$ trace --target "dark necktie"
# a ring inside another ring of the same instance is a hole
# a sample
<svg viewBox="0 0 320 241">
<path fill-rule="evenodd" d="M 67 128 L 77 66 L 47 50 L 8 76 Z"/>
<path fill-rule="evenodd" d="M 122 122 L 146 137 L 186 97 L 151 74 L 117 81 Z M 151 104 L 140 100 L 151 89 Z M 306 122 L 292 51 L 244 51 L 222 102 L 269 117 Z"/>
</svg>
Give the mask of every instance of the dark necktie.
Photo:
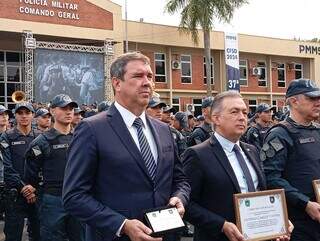
<svg viewBox="0 0 320 241">
<path fill-rule="evenodd" d="M 240 148 L 237 144 L 235 144 L 233 150 L 235 153 L 238 161 L 243 172 L 248 187 L 248 191 L 251 192 L 255 192 L 255 189 L 254 185 L 250 172 L 246 163 L 241 153 Z"/>
<path fill-rule="evenodd" d="M 151 151 L 149 144 L 145 135 L 144 135 L 142 127 L 143 123 L 141 119 L 142 118 L 136 118 L 133 124 L 137 130 L 139 144 L 142 157 L 145 162 L 146 166 L 150 176 L 154 182 L 156 171 L 157 166 Z"/>
</svg>

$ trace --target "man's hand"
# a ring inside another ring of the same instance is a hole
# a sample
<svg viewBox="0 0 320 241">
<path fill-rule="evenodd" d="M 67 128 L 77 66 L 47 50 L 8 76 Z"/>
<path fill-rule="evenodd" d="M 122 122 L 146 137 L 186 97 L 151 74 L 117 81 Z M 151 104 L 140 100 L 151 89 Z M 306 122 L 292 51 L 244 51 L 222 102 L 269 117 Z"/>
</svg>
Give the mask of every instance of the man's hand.
<svg viewBox="0 0 320 241">
<path fill-rule="evenodd" d="M 141 222 L 138 220 L 134 219 L 132 220 L 126 220 L 121 231 L 122 234 L 127 234 L 125 235 L 129 236 L 130 240 L 135 241 L 162 241 L 162 238 L 154 238 L 149 235 L 152 233 L 152 230 L 146 226 Z"/>
<path fill-rule="evenodd" d="M 241 234 L 236 225 L 230 222 L 225 221 L 224 225 L 223 226 L 222 230 L 227 237 L 230 241 L 243 241 L 244 239 L 243 235 Z"/>
<path fill-rule="evenodd" d="M 182 218 L 185 212 L 184 206 L 181 200 L 179 200 L 181 199 L 177 197 L 173 197 L 171 198 L 170 199 L 168 205 L 176 207 L 178 212 L 181 217 Z"/>
<path fill-rule="evenodd" d="M 25 197 L 27 201 L 27 203 L 31 204 L 36 202 L 36 198 L 37 199 L 35 194 L 33 193 L 29 195 L 30 196 Z"/>
<path fill-rule="evenodd" d="M 294 225 L 290 222 L 292 221 L 288 220 L 289 224 L 288 231 L 289 233 L 287 235 L 281 236 L 276 239 L 276 241 L 289 241 L 290 239 L 291 234 L 294 228 Z"/>
<path fill-rule="evenodd" d="M 25 185 L 21 190 L 21 195 L 22 193 L 24 197 L 26 197 L 35 192 L 36 189 L 30 185 Z"/>
<path fill-rule="evenodd" d="M 35 193 L 36 189 L 30 185 L 27 185 L 22 188 L 21 193 L 26 199 L 28 204 L 29 203 L 35 203 L 36 199 L 36 197 Z"/>
<path fill-rule="evenodd" d="M 315 202 L 309 201 L 307 205 L 305 210 L 310 217 L 314 220 L 320 223 L 320 204 L 319 204 Z"/>
</svg>

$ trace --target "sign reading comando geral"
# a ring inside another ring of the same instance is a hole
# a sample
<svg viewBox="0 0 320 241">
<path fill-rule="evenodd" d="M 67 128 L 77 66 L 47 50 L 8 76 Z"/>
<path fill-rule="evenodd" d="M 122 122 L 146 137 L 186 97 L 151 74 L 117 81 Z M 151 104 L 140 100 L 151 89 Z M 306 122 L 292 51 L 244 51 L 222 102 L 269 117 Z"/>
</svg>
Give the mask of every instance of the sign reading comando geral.
<svg viewBox="0 0 320 241">
<path fill-rule="evenodd" d="M 18 12 L 22 14 L 33 15 L 51 17 L 56 17 L 64 19 L 79 20 L 80 18 L 78 11 L 79 9 L 79 4 L 70 2 L 59 1 L 51 0 L 19 0 L 20 4 Z"/>
</svg>

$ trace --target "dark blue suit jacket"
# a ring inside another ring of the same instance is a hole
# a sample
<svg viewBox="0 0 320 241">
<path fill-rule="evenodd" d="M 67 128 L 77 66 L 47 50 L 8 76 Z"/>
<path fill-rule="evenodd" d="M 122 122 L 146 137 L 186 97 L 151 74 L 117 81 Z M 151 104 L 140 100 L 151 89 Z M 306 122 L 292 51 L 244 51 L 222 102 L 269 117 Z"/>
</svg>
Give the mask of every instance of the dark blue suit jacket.
<svg viewBox="0 0 320 241">
<path fill-rule="evenodd" d="M 187 149 L 183 156 L 186 176 L 190 178 L 191 190 L 190 201 L 185 216 L 187 220 L 195 226 L 194 241 L 228 241 L 227 237 L 222 232 L 222 228 L 225 221 L 227 221 L 235 223 L 235 217 L 233 199 L 233 194 L 241 193 L 239 185 L 231 165 L 222 147 L 213 134 L 211 138 L 200 144 Z M 254 146 L 240 142 L 241 147 L 252 164 L 257 174 L 259 182 L 259 189 L 262 190 L 266 189 L 266 184 L 257 150 Z"/>
<path fill-rule="evenodd" d="M 86 241 L 110 241 L 116 238 L 116 233 L 125 218 L 142 220 L 144 210 L 167 205 L 170 197 L 178 195 L 185 204 L 189 199 L 190 187 L 183 172 L 182 164 L 177 155 L 172 136 L 167 125 L 151 118 L 147 117 L 147 121 L 150 126 L 157 145 L 158 155 L 156 178 L 154 185 L 148 173 L 140 152 L 130 134 L 120 114 L 113 104 L 107 112 L 103 112 L 87 119 L 83 120 L 75 130 L 73 139 L 69 149 L 68 162 L 65 171 L 65 176 L 63 190 L 63 198 L 64 206 L 67 211 L 87 224 Z M 127 236 L 117 239 L 127 240 Z"/>
</svg>

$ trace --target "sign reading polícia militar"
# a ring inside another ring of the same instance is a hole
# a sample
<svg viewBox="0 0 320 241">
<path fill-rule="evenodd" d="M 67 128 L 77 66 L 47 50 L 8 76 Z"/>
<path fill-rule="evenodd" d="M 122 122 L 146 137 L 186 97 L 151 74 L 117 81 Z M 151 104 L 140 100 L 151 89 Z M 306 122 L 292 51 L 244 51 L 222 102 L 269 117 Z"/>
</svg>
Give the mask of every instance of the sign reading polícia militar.
<svg viewBox="0 0 320 241">
<path fill-rule="evenodd" d="M 239 63 L 238 39 L 238 35 L 235 33 L 225 33 L 225 56 L 226 68 L 227 86 L 227 90 L 235 90 L 240 91 L 239 78 L 240 78 Z"/>
<path fill-rule="evenodd" d="M 48 23 L 53 24 L 73 26 L 107 30 L 113 30 L 113 13 L 92 3 L 94 1 L 80 0 L 0 0 L 0 18 L 26 21 L 37 22 L 44 24 Z M 105 21 L 101 21 L 102 18 Z"/>
<path fill-rule="evenodd" d="M 78 20 L 80 19 L 78 11 L 79 7 L 79 5 L 80 4 L 61 1 L 47 0 L 19 0 L 20 4 L 19 9 L 19 13 L 29 15 L 34 15 L 50 17 L 55 17 L 67 19 Z"/>
</svg>

